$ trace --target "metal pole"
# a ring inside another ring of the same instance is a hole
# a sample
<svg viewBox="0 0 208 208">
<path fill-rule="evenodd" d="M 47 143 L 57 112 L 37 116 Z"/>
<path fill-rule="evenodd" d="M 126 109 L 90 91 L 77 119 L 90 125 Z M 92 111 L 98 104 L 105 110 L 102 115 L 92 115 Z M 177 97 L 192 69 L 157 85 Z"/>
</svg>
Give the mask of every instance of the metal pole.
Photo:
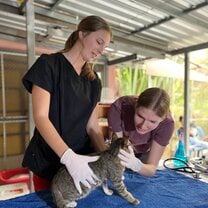
<svg viewBox="0 0 208 208">
<path fill-rule="evenodd" d="M 5 88 L 5 84 L 4 67 L 4 57 L 2 53 L 1 54 L 1 74 L 2 90 L 2 115 L 4 119 L 6 116 L 6 103 Z M 5 170 L 6 166 L 6 162 L 7 154 L 6 149 L 7 145 L 6 136 L 6 123 L 4 122 L 2 123 L 3 127 L 3 165 Z"/>
<path fill-rule="evenodd" d="M 190 154 L 189 153 L 189 135 L 190 117 L 190 104 L 189 106 L 190 100 L 190 90 L 189 92 L 190 84 L 190 72 L 189 53 L 185 53 L 184 56 L 184 68 L 185 66 L 184 75 L 184 142 L 186 154 L 186 155 L 189 159 Z"/>
<path fill-rule="evenodd" d="M 34 4 L 33 0 L 27 0 L 26 5 L 26 23 L 27 37 L 27 41 L 28 67 L 29 68 L 31 67 L 35 60 L 35 38 L 34 27 L 35 23 L 34 18 L 35 20 L 34 9 Z M 29 134 L 31 139 L 33 133 L 34 127 L 33 117 L 32 112 L 32 102 L 31 95 L 29 95 Z M 30 172 L 30 191 L 33 192 L 34 190 L 33 182 L 32 177 L 32 172 Z"/>
</svg>

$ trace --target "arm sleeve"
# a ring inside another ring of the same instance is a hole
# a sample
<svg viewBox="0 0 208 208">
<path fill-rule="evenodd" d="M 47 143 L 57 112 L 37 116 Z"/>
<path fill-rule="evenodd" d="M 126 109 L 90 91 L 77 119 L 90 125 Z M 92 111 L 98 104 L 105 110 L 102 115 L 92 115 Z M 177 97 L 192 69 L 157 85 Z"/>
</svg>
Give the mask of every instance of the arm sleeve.
<svg viewBox="0 0 208 208">
<path fill-rule="evenodd" d="M 121 101 L 122 100 L 118 99 L 113 103 L 112 103 L 108 112 L 108 121 L 109 129 L 114 132 L 118 132 L 122 131 L 122 126 L 121 109 Z"/>
<path fill-rule="evenodd" d="M 49 55 L 45 55 L 45 54 L 39 57 L 28 71 L 27 71 L 22 80 L 24 86 L 27 90 L 27 91 L 31 93 L 32 91 L 32 86 L 35 85 L 36 85 L 46 90 L 51 93 L 53 89 L 53 75 L 52 68 L 47 59 Z"/>
<path fill-rule="evenodd" d="M 168 145 L 174 130 L 174 121 L 171 119 L 167 119 L 167 120 L 161 123 L 161 124 L 156 131 L 154 136 L 153 136 L 155 141 L 161 145 L 164 146 Z"/>
</svg>

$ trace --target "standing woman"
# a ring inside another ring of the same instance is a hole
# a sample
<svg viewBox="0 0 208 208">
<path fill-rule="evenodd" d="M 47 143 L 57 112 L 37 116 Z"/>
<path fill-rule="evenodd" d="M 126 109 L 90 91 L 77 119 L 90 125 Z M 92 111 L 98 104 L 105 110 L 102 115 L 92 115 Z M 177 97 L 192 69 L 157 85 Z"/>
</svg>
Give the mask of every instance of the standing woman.
<svg viewBox="0 0 208 208">
<path fill-rule="evenodd" d="M 117 99 L 111 106 L 108 115 L 108 120 L 110 131 L 116 133 L 120 137 L 124 136 L 128 136 L 134 148 L 129 147 L 130 153 L 129 153 L 121 149 L 119 156 L 123 165 L 128 168 L 144 176 L 153 176 L 167 144 L 168 144 L 173 132 L 174 128 L 174 122 L 172 118 L 169 110 L 170 100 L 169 95 L 163 89 L 157 88 L 148 88 L 138 96 L 124 96 Z"/>
<path fill-rule="evenodd" d="M 88 165 L 88 162 L 95 161 L 99 157 L 90 157 L 85 155 L 95 150 L 100 151 L 105 149 L 104 139 L 101 129 L 98 124 L 98 119 L 96 111 L 96 105 L 100 98 L 101 90 L 101 84 L 97 75 L 92 69 L 88 62 L 101 55 L 104 49 L 109 45 L 111 37 L 111 31 L 109 26 L 105 20 L 97 16 L 88 16 L 81 21 L 78 26 L 76 31 L 71 34 L 65 44 L 65 48 L 60 52 L 48 55 L 44 54 L 40 56 L 34 64 L 28 71 L 23 78 L 23 83 L 25 87 L 32 95 L 32 104 L 35 127 L 34 134 L 26 150 L 23 161 L 23 166 L 29 168 L 34 174 L 33 178 L 35 191 L 45 189 L 50 187 L 50 181 L 63 163 L 71 174 L 77 189 L 81 194 L 80 182 L 89 188 L 91 184 L 95 183 L 96 177 Z"/>
</svg>

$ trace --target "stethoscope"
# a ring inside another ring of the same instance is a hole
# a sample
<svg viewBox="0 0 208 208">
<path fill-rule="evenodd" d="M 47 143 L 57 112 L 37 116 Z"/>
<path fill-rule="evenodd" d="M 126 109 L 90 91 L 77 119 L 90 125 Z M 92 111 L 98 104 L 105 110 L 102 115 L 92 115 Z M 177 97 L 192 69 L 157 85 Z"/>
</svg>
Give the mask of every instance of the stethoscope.
<svg viewBox="0 0 208 208">
<path fill-rule="evenodd" d="M 167 169 L 174 170 L 176 171 L 190 174 L 195 178 L 199 179 L 200 177 L 201 172 L 197 170 L 196 170 L 190 166 L 187 162 L 178 158 L 172 157 L 173 158 L 169 158 L 165 160 L 164 159 L 163 166 Z M 180 162 L 180 166 L 178 167 L 168 167 L 167 164 L 169 162 L 172 161 L 172 164 L 174 164 L 174 161 L 179 162 Z"/>
</svg>

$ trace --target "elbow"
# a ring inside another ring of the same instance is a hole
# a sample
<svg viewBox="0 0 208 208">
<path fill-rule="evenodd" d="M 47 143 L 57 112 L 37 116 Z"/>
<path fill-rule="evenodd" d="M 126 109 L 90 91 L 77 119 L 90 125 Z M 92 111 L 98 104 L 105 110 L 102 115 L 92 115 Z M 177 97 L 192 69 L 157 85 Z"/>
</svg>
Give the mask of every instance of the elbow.
<svg viewBox="0 0 208 208">
<path fill-rule="evenodd" d="M 157 170 L 148 170 L 147 172 L 146 170 L 144 174 L 141 173 L 141 175 L 143 175 L 147 177 L 153 177 L 155 175 L 156 171 Z"/>
<path fill-rule="evenodd" d="M 40 115 L 34 115 L 33 117 L 35 126 L 38 128 L 40 128 L 38 127 L 43 125 L 43 123 L 45 123 L 49 122 L 49 120 L 48 116 Z"/>
<path fill-rule="evenodd" d="M 102 130 L 101 127 L 97 124 L 93 125 L 95 126 L 90 126 L 88 125 L 86 129 L 87 132 L 89 136 L 94 135 L 98 135 L 102 134 Z"/>
<path fill-rule="evenodd" d="M 156 171 L 156 169 L 152 170 L 151 169 L 148 176 L 150 177 L 153 177 L 155 175 Z"/>
<path fill-rule="evenodd" d="M 156 171 L 157 168 L 155 166 L 151 166 L 147 165 L 148 166 L 144 165 L 147 166 L 143 168 L 143 171 L 142 169 L 140 174 L 147 177 L 151 177 L 155 175 Z"/>
</svg>

